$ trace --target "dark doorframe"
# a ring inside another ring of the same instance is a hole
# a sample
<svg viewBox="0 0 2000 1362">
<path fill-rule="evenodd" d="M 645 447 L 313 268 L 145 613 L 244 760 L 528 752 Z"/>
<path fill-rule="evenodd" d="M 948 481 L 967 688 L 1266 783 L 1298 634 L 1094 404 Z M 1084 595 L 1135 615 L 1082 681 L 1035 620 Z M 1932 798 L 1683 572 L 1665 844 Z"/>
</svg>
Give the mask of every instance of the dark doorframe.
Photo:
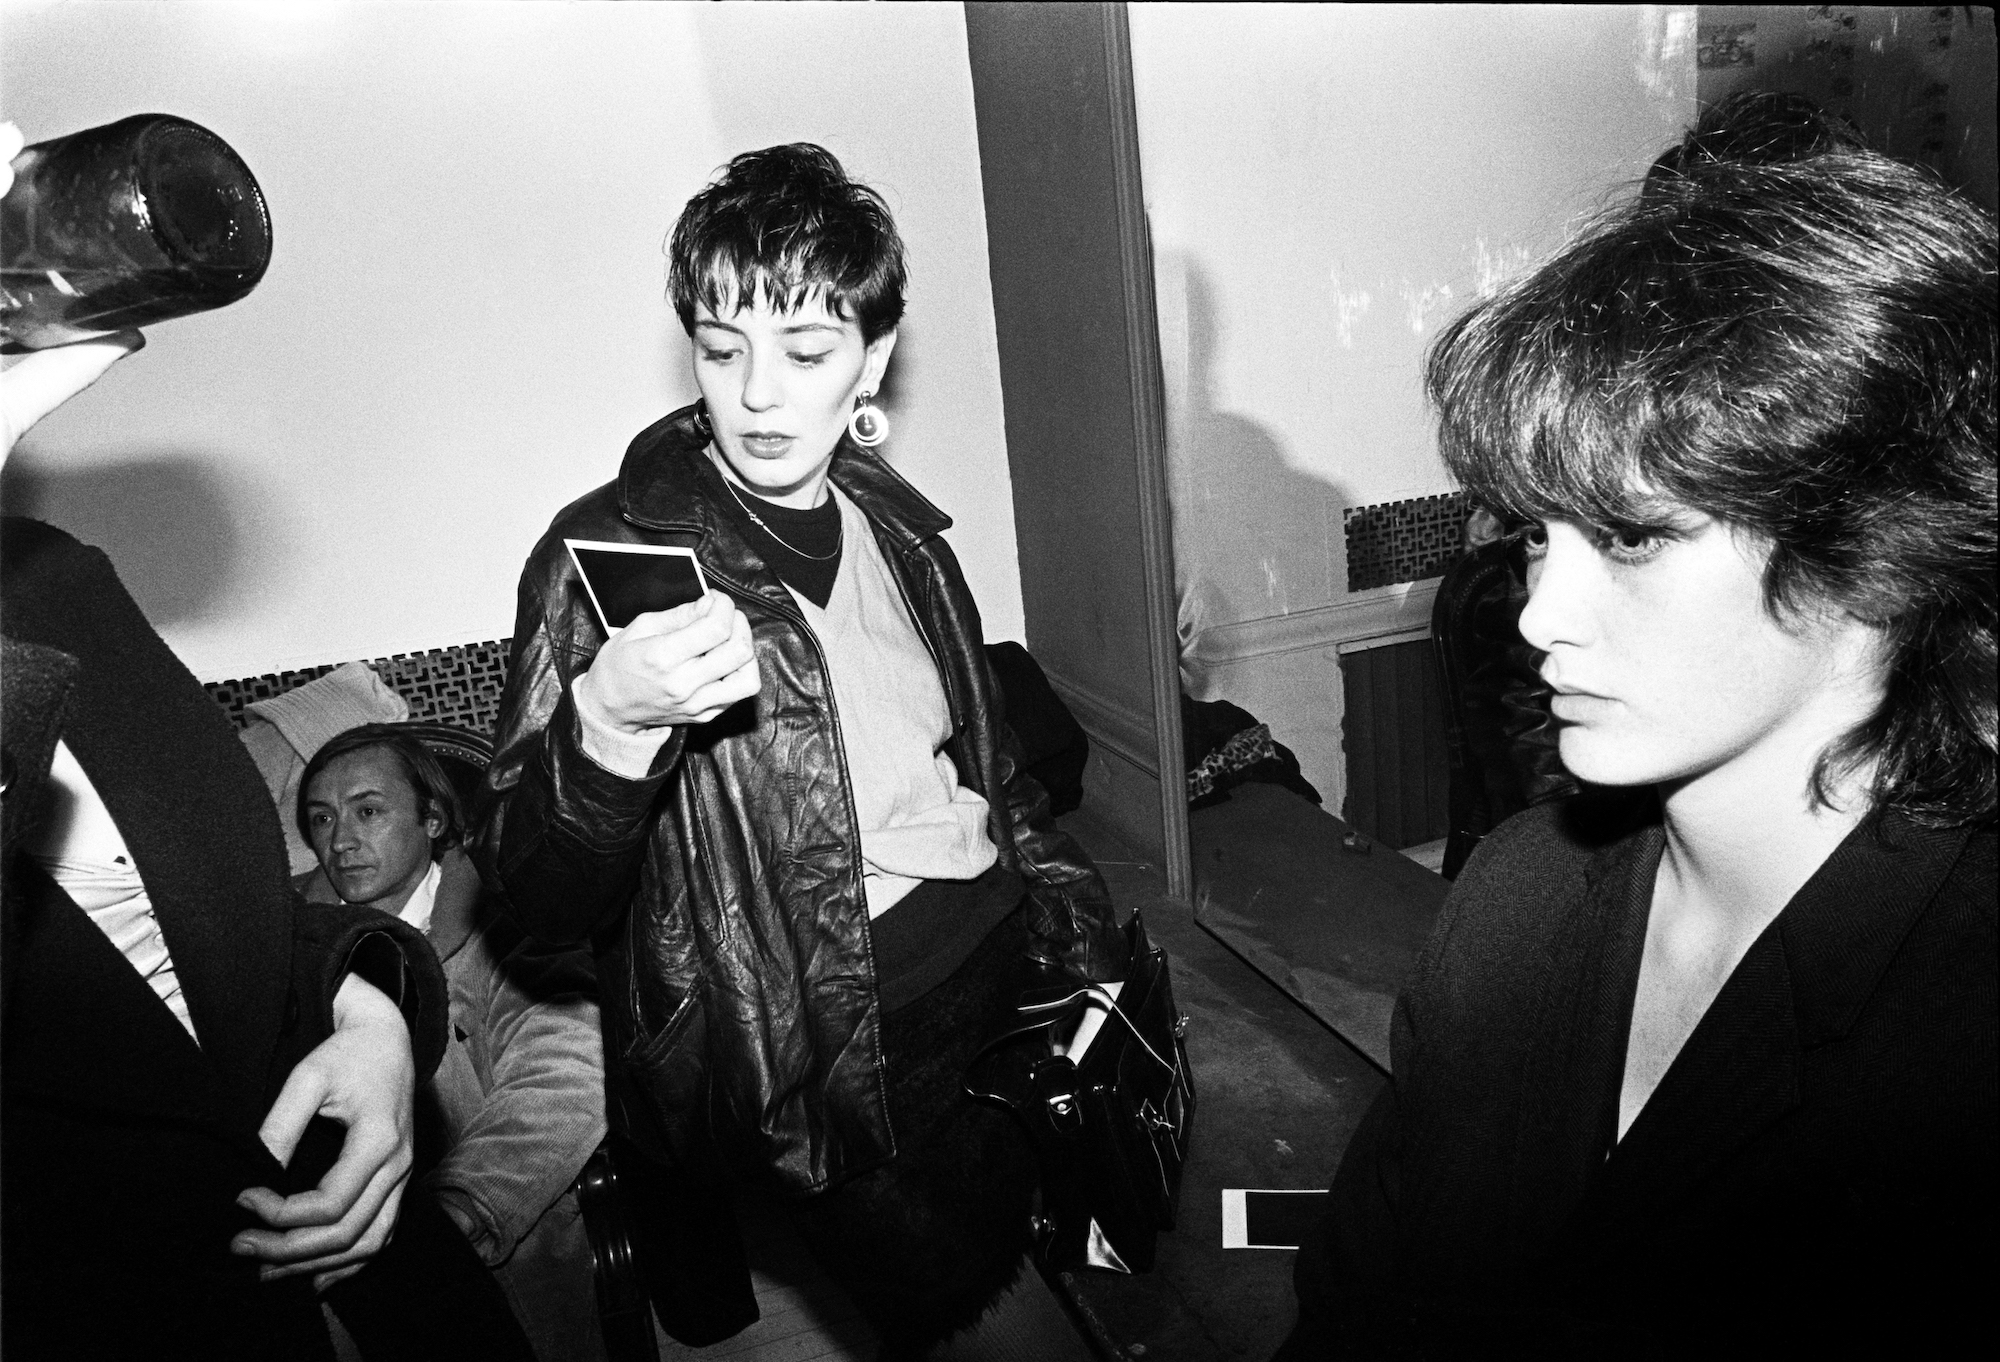
<svg viewBox="0 0 2000 1362">
<path fill-rule="evenodd" d="M 975 3 L 965 7 L 1028 645 L 1093 739 L 1086 798 L 1098 813 L 1165 868 L 1170 895 L 1191 898 L 1163 396 L 1150 241 L 1144 206 L 1126 6 L 1118 3 L 1041 4 Z"/>
</svg>

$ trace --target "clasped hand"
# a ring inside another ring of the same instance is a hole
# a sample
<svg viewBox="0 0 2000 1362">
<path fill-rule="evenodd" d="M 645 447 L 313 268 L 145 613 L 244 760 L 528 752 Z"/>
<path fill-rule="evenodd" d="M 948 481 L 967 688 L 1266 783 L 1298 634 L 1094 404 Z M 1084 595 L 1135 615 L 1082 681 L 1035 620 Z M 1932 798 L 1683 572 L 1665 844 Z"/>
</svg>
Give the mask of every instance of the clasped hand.
<svg viewBox="0 0 2000 1362">
<path fill-rule="evenodd" d="M 581 682 L 599 713 L 627 732 L 708 722 L 734 704 L 759 692 L 760 679 L 749 622 L 729 597 L 711 589 L 701 600 L 669 610 L 643 614 L 609 638 Z"/>
<path fill-rule="evenodd" d="M 335 1032 L 297 1064 L 261 1126 L 259 1136 L 279 1163 L 288 1163 L 312 1116 L 324 1115 L 347 1126 L 340 1156 L 315 1188 L 286 1198 L 263 1186 L 244 1191 L 237 1202 L 273 1228 L 245 1230 L 232 1241 L 232 1252 L 261 1260 L 261 1280 L 311 1273 L 319 1291 L 354 1273 L 389 1242 L 413 1160 L 413 1096 L 415 1069 L 407 1026 L 397 1006 L 379 990 L 355 975 L 346 976 L 334 1001 Z"/>
</svg>

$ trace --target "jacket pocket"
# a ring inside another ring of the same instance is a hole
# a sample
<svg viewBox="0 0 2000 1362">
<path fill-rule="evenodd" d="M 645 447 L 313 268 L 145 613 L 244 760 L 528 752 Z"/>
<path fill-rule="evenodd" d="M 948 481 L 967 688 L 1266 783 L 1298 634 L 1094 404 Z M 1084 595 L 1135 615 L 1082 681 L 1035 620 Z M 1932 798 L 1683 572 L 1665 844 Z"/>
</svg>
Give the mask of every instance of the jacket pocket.
<svg viewBox="0 0 2000 1362">
<path fill-rule="evenodd" d="M 676 1043 L 692 1025 L 700 1007 L 700 981 L 698 977 L 688 992 L 662 1025 L 649 1035 L 635 1025 L 632 1041 L 623 1048 L 619 1056 L 621 1062 L 636 1070 L 650 1070 L 657 1067 L 674 1050 Z"/>
<path fill-rule="evenodd" d="M 679 1146 L 691 1123 L 701 1121 L 708 1110 L 705 1015 L 698 983 L 654 1035 L 636 1035 L 630 1045 L 624 1046 L 613 1067 L 622 1072 L 607 1081 L 607 1094 L 621 1090 L 644 1109 L 643 1125 L 668 1141 L 670 1148 Z"/>
</svg>

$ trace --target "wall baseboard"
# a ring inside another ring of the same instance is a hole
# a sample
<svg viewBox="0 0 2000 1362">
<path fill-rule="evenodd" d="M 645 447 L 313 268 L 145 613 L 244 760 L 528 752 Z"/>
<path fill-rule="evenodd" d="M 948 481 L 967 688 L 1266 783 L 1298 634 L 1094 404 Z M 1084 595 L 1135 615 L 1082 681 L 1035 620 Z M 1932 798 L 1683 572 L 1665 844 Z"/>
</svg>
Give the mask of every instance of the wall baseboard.
<svg viewBox="0 0 2000 1362">
<path fill-rule="evenodd" d="M 1158 745 L 1151 716 L 1129 705 L 1103 696 L 1054 671 L 1045 669 L 1049 681 L 1060 697 L 1071 709 L 1091 740 L 1115 753 L 1127 764 L 1157 779 L 1159 775 Z"/>
<path fill-rule="evenodd" d="M 1291 613 L 1209 627 L 1197 635 L 1190 650 L 1190 659 L 1199 666 L 1214 667 L 1264 656 L 1329 647 L 1346 651 L 1424 636 L 1428 630 L 1432 606 L 1441 579 L 1433 578 L 1359 593 L 1340 603 Z"/>
<path fill-rule="evenodd" d="M 1103 821 L 1134 851 L 1155 864 L 1167 853 L 1162 832 L 1162 793 L 1169 788 L 1149 772 L 1141 770 L 1108 744 L 1093 744 L 1084 775 L 1084 811 Z"/>
</svg>

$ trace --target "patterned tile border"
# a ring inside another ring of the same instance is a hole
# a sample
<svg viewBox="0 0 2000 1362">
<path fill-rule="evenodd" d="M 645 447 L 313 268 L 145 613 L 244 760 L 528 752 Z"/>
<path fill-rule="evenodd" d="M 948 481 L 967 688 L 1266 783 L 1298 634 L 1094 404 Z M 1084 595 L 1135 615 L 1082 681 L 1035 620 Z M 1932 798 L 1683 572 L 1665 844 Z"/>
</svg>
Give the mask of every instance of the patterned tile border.
<svg viewBox="0 0 2000 1362">
<path fill-rule="evenodd" d="M 1435 496 L 1345 509 L 1343 517 L 1347 551 L 1347 589 L 1352 592 L 1441 576 L 1462 551 L 1464 525 L 1471 505 L 1462 491 Z"/>
<path fill-rule="evenodd" d="M 495 724 L 506 679 L 511 639 L 501 639 L 368 660 L 368 665 L 409 704 L 412 720 L 452 723 L 490 736 Z M 246 722 L 248 704 L 284 693 L 326 674 L 340 664 L 330 663 L 313 667 L 209 683 L 205 687 L 239 728 Z"/>
</svg>

